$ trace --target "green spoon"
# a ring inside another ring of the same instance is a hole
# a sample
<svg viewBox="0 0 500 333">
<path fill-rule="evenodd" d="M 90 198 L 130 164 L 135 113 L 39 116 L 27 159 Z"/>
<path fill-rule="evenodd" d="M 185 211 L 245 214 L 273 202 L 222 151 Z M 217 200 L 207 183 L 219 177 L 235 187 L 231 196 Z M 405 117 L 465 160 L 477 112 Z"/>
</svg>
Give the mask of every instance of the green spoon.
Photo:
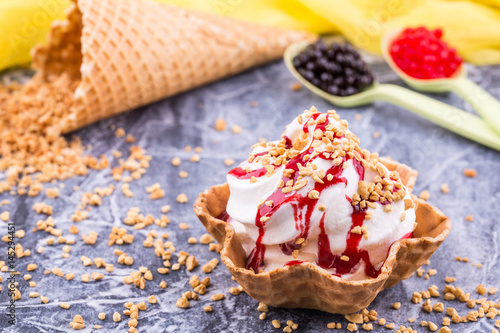
<svg viewBox="0 0 500 333">
<path fill-rule="evenodd" d="M 500 136 L 500 102 L 472 81 L 467 78 L 467 72 L 466 68 L 463 64 L 457 70 L 451 78 L 428 79 L 419 79 L 411 77 L 401 70 L 394 62 L 389 53 L 390 44 L 401 32 L 404 29 L 394 29 L 386 33 L 381 41 L 381 48 L 386 61 L 396 74 L 414 89 L 427 92 L 454 92 L 462 98 L 470 103 L 473 108 L 486 120 L 485 122 Z"/>
<path fill-rule="evenodd" d="M 320 89 L 313 85 L 299 74 L 293 65 L 293 61 L 294 57 L 304 50 L 310 44 L 307 42 L 297 42 L 292 44 L 285 50 L 284 57 L 285 64 L 294 77 L 304 86 L 313 92 L 335 105 L 348 108 L 368 104 L 378 100 L 382 100 L 407 109 L 457 134 L 499 151 L 500 151 L 500 137 L 493 131 L 478 117 L 459 109 L 399 86 L 388 84 L 380 84 L 376 83 L 361 92 L 354 95 L 343 97 L 332 95 Z"/>
</svg>

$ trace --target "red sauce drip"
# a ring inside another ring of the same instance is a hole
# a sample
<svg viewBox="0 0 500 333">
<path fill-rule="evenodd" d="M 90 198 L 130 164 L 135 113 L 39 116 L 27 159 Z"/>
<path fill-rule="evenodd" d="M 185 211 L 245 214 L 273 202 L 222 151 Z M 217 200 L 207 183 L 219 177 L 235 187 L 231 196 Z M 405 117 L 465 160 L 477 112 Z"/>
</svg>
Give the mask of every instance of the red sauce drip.
<svg viewBox="0 0 500 333">
<path fill-rule="evenodd" d="M 330 246 L 329 238 L 325 231 L 324 222 L 325 214 L 323 214 L 319 225 L 320 229 L 320 233 L 318 237 L 318 256 L 316 264 L 323 268 L 332 268 L 336 259 L 336 256 L 332 254 Z"/>
<path fill-rule="evenodd" d="M 293 146 L 291 139 L 286 136 L 283 137 L 283 138 L 285 141 L 285 148 L 287 149 L 291 149 Z"/>
<path fill-rule="evenodd" d="M 406 234 L 400 239 L 408 239 L 413 237 L 413 232 L 411 232 Z"/>
<path fill-rule="evenodd" d="M 215 218 L 228 222 L 229 222 L 230 218 L 230 217 L 227 212 L 228 211 L 224 210 Z"/>
<path fill-rule="evenodd" d="M 250 179 L 253 175 L 257 178 L 264 176 L 267 172 L 264 167 L 257 169 L 249 171 L 247 171 L 244 169 L 240 167 L 236 167 L 228 172 L 228 174 L 232 175 L 239 179 Z M 267 150 L 263 152 L 252 155 L 255 157 L 262 156 L 267 154 Z"/>
<path fill-rule="evenodd" d="M 265 175 L 268 172 L 264 169 L 266 168 L 261 168 L 250 171 L 246 171 L 246 170 L 240 167 L 237 167 L 229 171 L 229 174 L 234 176 L 239 179 L 250 179 L 253 175 L 257 178 Z"/>
<path fill-rule="evenodd" d="M 265 251 L 266 249 L 264 244 L 262 244 L 262 239 L 264 235 L 265 232 L 263 228 L 259 228 L 259 235 L 256 241 L 256 245 L 252 250 L 248 258 L 247 259 L 246 268 L 248 269 L 252 268 L 254 272 L 258 272 L 264 261 Z"/>
<path fill-rule="evenodd" d="M 291 260 L 293 261 L 289 261 L 284 264 L 287 266 L 291 266 L 301 264 L 307 261 L 295 260 Z"/>
</svg>

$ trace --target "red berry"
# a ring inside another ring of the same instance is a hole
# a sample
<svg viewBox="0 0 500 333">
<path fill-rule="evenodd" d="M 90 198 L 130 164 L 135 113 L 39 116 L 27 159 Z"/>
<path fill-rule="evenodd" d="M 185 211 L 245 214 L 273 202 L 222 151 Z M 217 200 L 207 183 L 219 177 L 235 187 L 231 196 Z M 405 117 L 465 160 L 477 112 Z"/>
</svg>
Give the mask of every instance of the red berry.
<svg viewBox="0 0 500 333">
<path fill-rule="evenodd" d="M 429 30 L 424 27 L 413 28 L 405 28 L 396 39 L 390 45 L 389 52 L 396 65 L 403 71 L 409 75 L 416 78 L 427 79 L 449 77 L 459 68 L 463 61 L 457 54 L 455 49 L 449 47 L 446 42 L 441 40 L 443 33 L 442 29 Z"/>
</svg>

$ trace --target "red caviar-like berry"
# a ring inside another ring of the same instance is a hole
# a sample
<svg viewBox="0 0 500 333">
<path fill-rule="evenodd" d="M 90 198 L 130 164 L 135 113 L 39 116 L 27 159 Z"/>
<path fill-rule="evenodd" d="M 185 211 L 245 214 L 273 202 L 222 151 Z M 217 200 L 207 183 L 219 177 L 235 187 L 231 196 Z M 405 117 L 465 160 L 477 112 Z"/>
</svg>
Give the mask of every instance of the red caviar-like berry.
<svg viewBox="0 0 500 333">
<path fill-rule="evenodd" d="M 429 30 L 424 27 L 407 28 L 400 33 L 392 42 L 390 46 L 389 52 L 396 65 L 404 72 L 412 77 L 420 79 L 430 79 L 451 77 L 463 62 L 462 58 L 457 54 L 457 51 L 442 40 L 443 32 L 441 29 Z"/>
</svg>

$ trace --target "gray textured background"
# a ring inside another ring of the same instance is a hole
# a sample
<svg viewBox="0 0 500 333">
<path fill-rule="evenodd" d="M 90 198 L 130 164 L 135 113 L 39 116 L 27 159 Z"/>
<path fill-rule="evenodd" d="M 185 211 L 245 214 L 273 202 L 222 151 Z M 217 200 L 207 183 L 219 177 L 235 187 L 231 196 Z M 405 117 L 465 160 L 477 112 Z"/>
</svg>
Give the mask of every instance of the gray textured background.
<svg viewBox="0 0 500 333">
<path fill-rule="evenodd" d="M 4 280 L 0 294 L 0 331 L 5 332 L 70 332 L 69 323 L 75 314 L 81 314 L 87 326 L 84 332 L 92 332 L 94 323 L 103 325 L 101 332 L 124 332 L 128 330 L 126 316 L 121 323 L 114 323 L 111 318 L 114 311 L 122 312 L 126 301 L 143 302 L 154 293 L 160 301 L 139 314 L 138 331 L 145 332 L 282 332 L 271 326 L 271 319 L 292 320 L 299 324 L 299 332 L 328 331 L 326 324 L 332 321 L 346 323 L 342 316 L 307 310 L 271 309 L 266 320 L 258 320 L 257 302 L 244 294 L 234 296 L 228 293 L 228 287 L 237 285 L 221 263 L 211 275 L 212 285 L 199 301 L 191 301 L 191 309 L 183 310 L 174 306 L 181 293 L 189 289 L 188 280 L 192 274 L 206 276 L 199 267 L 190 273 L 183 269 L 161 277 L 156 271 L 163 261 L 141 245 L 148 231 L 161 228 L 153 225 L 134 233 L 136 238 L 132 246 L 120 246 L 136 260 L 132 267 L 119 265 L 107 241 L 112 225 L 132 229 L 122 223 L 129 207 L 140 207 L 142 213 L 160 216 L 160 207 L 166 204 L 172 205 L 171 223 L 166 229 L 177 248 L 195 254 L 201 265 L 219 255 L 208 251 L 205 245 L 187 245 L 188 236 L 201 236 L 205 230 L 192 211 L 192 205 L 198 193 L 215 184 L 222 183 L 229 168 L 224 165 L 224 159 L 230 157 L 238 162 L 247 157 L 250 145 L 260 138 L 276 139 L 295 116 L 313 104 L 322 112 L 334 107 L 306 90 L 294 92 L 289 89 L 294 80 L 282 63 L 278 62 L 95 124 L 77 133 L 85 144 L 92 144 L 92 155 L 106 154 L 115 166 L 111 151 L 117 149 L 127 153 L 129 145 L 108 129 L 111 124 L 125 128 L 153 158 L 146 176 L 130 185 L 135 197 L 126 199 L 118 187 L 111 197 L 104 197 L 102 206 L 93 208 L 89 218 L 79 223 L 71 222 L 70 217 L 79 202 L 82 193 L 114 182 L 108 169 L 68 180 L 58 199 L 49 199 L 42 195 L 35 198 L 0 195 L 0 200 L 9 199 L 13 202 L 0 210 L 9 210 L 18 230 L 24 229 L 28 235 L 19 242 L 33 253 L 31 257 L 17 259 L 17 267 L 24 275 L 27 263 L 36 262 L 39 268 L 31 273 L 38 286 L 31 289 L 20 275 L 18 279 L 23 297 L 17 304 L 17 323 L 14 327 L 8 326 L 4 310 L 8 302 L 6 274 L 0 273 Z M 352 109 L 335 108 L 349 122 L 351 130 L 360 137 L 362 147 L 387 155 L 418 170 L 420 174 L 414 191 L 429 190 L 431 194 L 430 203 L 437 206 L 452 219 L 453 229 L 449 237 L 431 259 L 430 268 L 437 268 L 438 274 L 427 280 L 415 276 L 380 294 L 369 308 L 375 310 L 389 322 L 406 325 L 409 317 L 418 319 L 412 326 L 421 332 L 429 330 L 417 326 L 420 320 L 430 320 L 440 324 L 443 315 L 422 313 L 420 305 L 410 303 L 412 291 L 426 290 L 431 284 L 437 284 L 442 291 L 446 274 L 458 278 L 455 284 L 476 297 L 475 288 L 478 284 L 500 287 L 498 212 L 500 205 L 500 153 L 484 147 L 445 131 L 427 121 L 400 108 L 383 103 L 376 103 L 369 106 Z M 33 212 L 31 206 L 40 200 L 53 205 L 56 224 L 69 238 L 68 229 L 74 223 L 84 235 L 93 229 L 100 234 L 97 245 L 84 245 L 78 234 L 69 259 L 61 259 L 62 245 L 44 246 L 48 233 L 31 231 L 37 220 L 44 217 Z M 92 258 L 99 256 L 116 266 L 101 282 L 81 283 L 80 274 L 105 270 L 82 266 L 79 258 L 82 254 Z M 471 68 L 470 77 L 500 99 L 500 67 Z M 143 265 L 153 270 L 154 280 L 148 281 L 144 291 L 122 282 L 122 278 Z M 477 323 L 452 326 L 454 332 L 491 332 L 494 321 L 484 318 Z M 228 125 L 239 125 L 244 129 L 241 134 L 234 134 L 229 130 L 217 132 L 212 125 L 219 116 L 227 120 Z M 166 191 L 165 199 L 151 201 L 144 189 L 158 181 Z M 200 163 L 189 163 L 190 154 L 183 151 L 185 145 L 204 147 Z M 65 273 L 74 272 L 77 276 L 72 282 L 52 275 L 44 275 L 42 270 L 58 267 Z M 450 104 L 470 110 L 469 106 L 452 94 L 432 95 Z M 377 75 L 381 80 L 400 83 L 386 67 L 378 66 Z M 40 300 L 27 298 L 30 290 L 49 297 L 49 304 L 40 304 Z M 455 306 L 462 316 L 469 310 L 464 303 L 444 301 L 446 306 Z M 476 168 L 479 174 L 473 180 L 462 175 L 463 168 Z M 189 204 L 177 204 L 175 198 L 181 192 L 188 193 Z M 228 299 L 215 303 L 209 299 L 214 293 L 224 293 Z M 182 167 L 175 168 L 169 163 L 174 156 L 182 157 Z M 454 256 L 469 256 L 471 263 L 454 262 Z M 451 192 L 443 195 L 439 188 L 442 183 L 449 183 Z M 191 224 L 191 230 L 182 231 L 176 226 L 183 221 Z M 391 310 L 390 305 L 397 300 L 403 304 L 400 311 Z M 181 169 L 189 172 L 188 179 L 180 179 L 177 175 Z M 70 302 L 71 308 L 65 311 L 58 306 L 60 302 Z M 203 306 L 213 304 L 213 313 L 203 313 Z M 167 290 L 159 289 L 158 284 L 163 278 L 168 284 Z M 0 260 L 5 260 L 5 244 L 1 243 Z M 476 219 L 472 224 L 463 220 L 469 213 Z M 0 222 L 0 235 L 6 234 L 6 223 Z M 102 322 L 97 317 L 98 312 L 106 312 L 107 318 Z M 34 250 L 42 244 L 47 250 L 40 255 Z M 375 332 L 387 332 L 385 328 L 375 325 Z M 371 136 L 376 130 L 382 134 L 377 140 Z M 480 270 L 472 266 L 472 262 L 484 264 Z M 82 188 L 77 193 L 71 190 L 76 184 Z M 363 115 L 360 121 L 353 120 L 356 113 Z M 251 107 L 252 101 L 258 101 L 258 107 Z M 498 295 L 490 298 L 497 301 Z"/>
</svg>

